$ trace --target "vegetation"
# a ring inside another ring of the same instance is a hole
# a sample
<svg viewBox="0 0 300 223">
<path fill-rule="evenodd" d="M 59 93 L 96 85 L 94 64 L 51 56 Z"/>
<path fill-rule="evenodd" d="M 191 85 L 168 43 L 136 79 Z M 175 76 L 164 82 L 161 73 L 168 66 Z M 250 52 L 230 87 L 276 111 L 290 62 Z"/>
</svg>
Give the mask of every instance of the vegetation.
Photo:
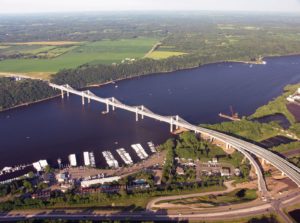
<svg viewBox="0 0 300 223">
<path fill-rule="evenodd" d="M 290 151 L 294 149 L 299 149 L 300 147 L 300 142 L 298 141 L 294 141 L 296 142 L 291 142 L 287 144 L 281 144 L 277 146 L 271 148 L 272 151 L 276 151 L 277 152 L 282 153 Z"/>
<path fill-rule="evenodd" d="M 296 121 L 294 117 L 289 111 L 286 106 L 287 105 L 287 101 L 286 99 L 289 95 L 293 94 L 296 90 L 296 89 L 300 87 L 300 83 L 295 85 L 289 85 L 284 88 L 284 93 L 278 97 L 271 101 L 266 105 L 260 107 L 255 111 L 256 112 L 249 117 L 252 118 L 258 118 L 270 115 L 277 114 L 282 114 L 291 122 L 289 123 L 295 124 Z"/>
<path fill-rule="evenodd" d="M 204 125 L 204 128 L 205 127 L 216 130 L 222 132 L 228 133 L 233 135 L 238 136 L 255 141 L 261 141 L 268 138 L 278 135 L 280 132 L 279 130 L 280 126 L 276 123 L 263 123 L 255 122 L 244 119 L 240 120 L 242 121 L 232 122 L 225 122 L 219 123 L 212 125 Z"/>
<path fill-rule="evenodd" d="M 203 187 L 199 187 L 194 185 L 183 189 L 161 190 L 156 190 L 130 194 L 124 193 L 117 193 L 113 194 L 103 193 L 92 193 L 84 195 L 77 194 L 73 190 L 66 193 L 60 193 L 54 190 L 51 194 L 51 198 L 47 200 L 35 199 L 28 198 L 22 197 L 17 197 L 12 200 L 0 203 L 0 211 L 7 211 L 15 209 L 37 209 L 44 208 L 51 209 L 56 208 L 79 207 L 87 207 L 115 209 L 130 210 L 135 211 L 144 209 L 149 201 L 152 197 L 174 195 L 179 193 L 184 194 L 196 193 L 212 191 L 217 191 L 225 188 L 219 186 Z"/>
<path fill-rule="evenodd" d="M 290 158 L 289 159 L 290 162 L 294 164 L 298 167 L 300 168 L 300 155 Z"/>
<path fill-rule="evenodd" d="M 16 81 L 11 78 L 0 78 L 0 111 L 4 109 L 10 108 L 21 104 L 28 103 L 36 101 L 53 96 L 55 93 L 53 89 L 48 86 L 48 84 L 42 81 L 25 79 L 20 81 Z"/>
<path fill-rule="evenodd" d="M 185 205 L 196 204 L 201 206 L 201 204 L 208 204 L 212 206 L 221 206 L 225 205 L 232 204 L 247 202 L 254 200 L 257 198 L 256 190 L 244 189 L 237 189 L 233 191 L 232 192 L 220 195 L 210 195 L 198 197 L 188 198 L 175 200 L 167 201 L 163 201 L 164 203 L 166 202 L 176 204 L 181 204 Z"/>
<path fill-rule="evenodd" d="M 148 55 L 147 54 L 147 58 L 156 59 L 164 59 L 174 56 L 180 56 L 186 54 L 182 52 L 164 51 L 154 51 L 152 52 Z"/>
</svg>

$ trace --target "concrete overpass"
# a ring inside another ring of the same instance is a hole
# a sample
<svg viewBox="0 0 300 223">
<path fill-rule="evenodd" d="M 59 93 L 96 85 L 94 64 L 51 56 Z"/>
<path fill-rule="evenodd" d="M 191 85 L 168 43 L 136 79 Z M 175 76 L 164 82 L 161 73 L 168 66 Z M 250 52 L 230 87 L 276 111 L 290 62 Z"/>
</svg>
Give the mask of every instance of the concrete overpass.
<svg viewBox="0 0 300 223">
<path fill-rule="evenodd" d="M 111 98 L 102 98 L 97 96 L 88 90 L 84 91 L 79 91 L 74 89 L 68 85 L 58 85 L 50 83 L 48 84 L 53 88 L 61 91 L 61 96 L 63 99 L 66 92 L 67 96 L 71 93 L 82 97 L 82 104 L 85 105 L 85 99 L 89 103 L 93 100 L 101 103 L 106 104 L 106 112 L 108 113 L 111 107 L 113 111 L 117 108 L 135 113 L 137 122 L 140 116 L 142 118 L 147 117 L 170 124 L 170 129 L 171 133 L 175 128 L 181 127 L 195 132 L 207 137 L 211 140 L 217 140 L 225 144 L 227 149 L 231 147 L 239 151 L 246 156 L 254 167 L 258 178 L 258 185 L 263 197 L 267 195 L 267 190 L 263 175 L 259 166 L 251 154 L 252 154 L 271 164 L 288 177 L 300 187 L 300 169 L 291 163 L 275 154 L 261 147 L 237 138 L 219 132 L 194 125 L 189 123 L 177 115 L 175 116 L 164 116 L 156 114 L 144 106 L 131 106 L 124 104 L 113 97 Z"/>
</svg>

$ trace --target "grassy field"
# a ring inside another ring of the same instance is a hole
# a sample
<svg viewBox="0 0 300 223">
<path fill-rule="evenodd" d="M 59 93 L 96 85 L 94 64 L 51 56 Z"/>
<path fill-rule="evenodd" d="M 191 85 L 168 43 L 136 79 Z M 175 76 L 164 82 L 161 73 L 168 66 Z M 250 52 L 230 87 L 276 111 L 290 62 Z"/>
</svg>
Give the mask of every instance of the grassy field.
<svg viewBox="0 0 300 223">
<path fill-rule="evenodd" d="M 181 199 L 166 201 L 160 202 L 163 203 L 167 202 L 169 203 L 176 204 L 189 205 L 193 204 L 198 205 L 204 204 L 203 208 L 204 207 L 207 207 L 207 204 L 213 206 L 218 206 L 228 204 L 232 204 L 246 202 L 253 200 L 257 198 L 256 190 L 244 189 L 239 189 L 232 191 L 232 192 L 221 195 L 215 196 L 217 195 L 209 195 L 205 196 L 182 199 Z"/>
<path fill-rule="evenodd" d="M 182 52 L 165 51 L 154 51 L 152 52 L 148 55 L 147 54 L 147 58 L 156 59 L 164 59 L 174 56 L 178 56 L 186 54 Z"/>
<path fill-rule="evenodd" d="M 119 63 L 126 58 L 141 58 L 148 52 L 157 41 L 157 39 L 147 38 L 134 38 L 136 39 L 107 40 L 83 43 L 80 45 L 73 48 L 67 52 L 63 52 L 61 55 L 54 58 L 46 59 L 36 59 L 32 58 L 28 59 L 8 59 L 0 62 L 0 72 L 31 73 L 54 73 L 61 69 L 68 68 L 74 68 L 82 64 L 89 63 L 101 63 L 106 64 Z M 19 47 L 19 50 L 30 50 L 35 53 L 41 53 L 40 48 L 46 49 L 54 54 L 61 53 L 62 49 L 61 48 L 66 46 L 64 45 L 59 48 L 51 48 L 52 46 L 45 44 L 41 46 L 39 45 L 29 45 L 17 45 L 11 47 Z"/>
</svg>

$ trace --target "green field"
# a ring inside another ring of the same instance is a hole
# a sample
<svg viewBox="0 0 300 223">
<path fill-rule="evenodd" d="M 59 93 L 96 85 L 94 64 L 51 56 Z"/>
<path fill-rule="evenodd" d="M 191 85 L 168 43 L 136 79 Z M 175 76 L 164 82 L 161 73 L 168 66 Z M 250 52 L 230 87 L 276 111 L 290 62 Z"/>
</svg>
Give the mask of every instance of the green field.
<svg viewBox="0 0 300 223">
<path fill-rule="evenodd" d="M 195 205 L 208 204 L 212 206 L 216 206 L 232 204 L 247 202 L 254 200 L 257 198 L 256 190 L 244 189 L 237 189 L 233 191 L 232 192 L 221 195 L 210 195 L 198 197 L 189 198 L 173 200 L 160 202 L 160 203 L 164 203 L 166 202 L 174 204 L 191 205 Z M 206 207 L 208 206 L 203 206 Z"/>
<path fill-rule="evenodd" d="M 61 55 L 54 58 L 46 59 L 37 59 L 33 58 L 27 59 L 23 58 L 17 59 L 7 59 L 0 62 L 0 72 L 32 73 L 37 72 L 54 73 L 64 68 L 74 68 L 86 63 L 101 63 L 106 64 L 119 63 L 126 58 L 141 58 L 150 50 L 157 41 L 157 39 L 151 38 L 137 38 L 133 39 L 107 40 L 83 43 L 81 45 L 73 47 L 70 51 L 64 52 L 63 47 L 67 46 L 61 46 L 54 49 L 53 46 L 44 46 L 40 49 L 38 48 L 42 46 L 31 45 L 29 50 L 27 45 L 16 46 L 22 51 L 27 50 L 25 51 L 31 50 L 31 52 L 40 54 L 42 50 L 46 50 L 50 53 L 62 53 Z M 9 48 L 4 49 L 8 50 Z"/>
<path fill-rule="evenodd" d="M 174 56 L 178 56 L 186 54 L 182 52 L 165 51 L 154 51 L 152 52 L 148 55 L 147 54 L 147 58 L 156 59 L 164 59 Z"/>
</svg>

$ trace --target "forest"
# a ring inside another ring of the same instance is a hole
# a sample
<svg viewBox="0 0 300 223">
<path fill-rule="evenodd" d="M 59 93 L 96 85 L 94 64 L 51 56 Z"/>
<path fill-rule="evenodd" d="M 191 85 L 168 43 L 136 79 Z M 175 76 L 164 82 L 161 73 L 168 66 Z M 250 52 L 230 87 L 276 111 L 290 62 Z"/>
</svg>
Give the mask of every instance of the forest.
<svg viewBox="0 0 300 223">
<path fill-rule="evenodd" d="M 6 109 L 19 105 L 36 101 L 50 97 L 56 93 L 48 85 L 46 82 L 38 80 L 32 80 L 26 79 L 17 81 L 12 78 L 0 78 L 0 111 Z"/>
</svg>

